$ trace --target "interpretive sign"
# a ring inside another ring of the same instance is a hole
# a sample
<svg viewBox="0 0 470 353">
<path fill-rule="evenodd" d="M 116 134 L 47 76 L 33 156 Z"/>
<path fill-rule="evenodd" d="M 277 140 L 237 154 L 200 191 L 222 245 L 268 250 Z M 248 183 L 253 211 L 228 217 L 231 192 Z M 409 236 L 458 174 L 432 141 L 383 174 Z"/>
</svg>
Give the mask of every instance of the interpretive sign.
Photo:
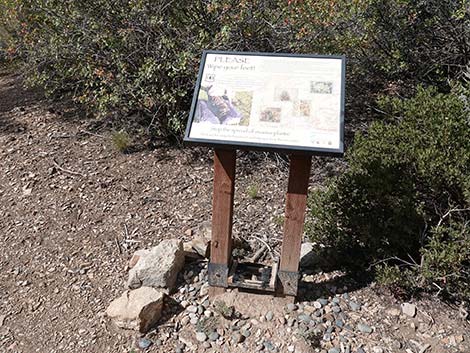
<svg viewBox="0 0 470 353">
<path fill-rule="evenodd" d="M 261 53 L 204 51 L 185 135 L 185 142 L 220 147 L 269 150 L 315 154 L 343 155 L 345 60 L 344 56 L 331 56 Z"/>
<path fill-rule="evenodd" d="M 274 293 L 292 301 L 298 290 L 299 262 L 311 167 L 312 155 L 324 155 L 341 156 L 343 152 L 345 65 L 345 56 L 329 56 L 265 53 L 204 51 L 184 140 L 189 143 L 214 147 L 214 166 L 211 245 L 208 275 L 211 297 L 221 293 L 227 288 L 246 288 Z M 232 230 L 236 168 L 236 149 L 253 149 L 282 152 L 290 155 L 289 177 L 286 198 L 283 239 L 280 257 L 272 266 L 256 263 L 232 261 Z"/>
</svg>

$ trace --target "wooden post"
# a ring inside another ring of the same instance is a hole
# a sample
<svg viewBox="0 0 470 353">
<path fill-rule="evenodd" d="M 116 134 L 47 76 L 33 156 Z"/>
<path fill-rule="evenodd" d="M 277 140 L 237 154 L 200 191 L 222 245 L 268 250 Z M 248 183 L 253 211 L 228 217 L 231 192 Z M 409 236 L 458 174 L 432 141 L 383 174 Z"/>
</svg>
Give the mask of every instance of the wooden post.
<svg viewBox="0 0 470 353">
<path fill-rule="evenodd" d="M 226 150 L 216 149 L 214 156 L 214 169 L 212 223 L 211 247 L 209 269 L 208 269 L 210 289 L 210 295 L 213 296 L 224 292 L 227 286 L 227 278 L 231 260 L 232 242 L 232 229 L 233 207 L 235 179 L 236 150 Z"/>
<path fill-rule="evenodd" d="M 283 294 L 293 296 L 297 295 L 298 279 L 298 269 L 300 257 L 300 252 L 307 200 L 308 186 L 311 167 L 311 156 L 306 156 L 292 155 L 290 161 L 290 168 L 286 201 L 284 230 L 279 271 L 279 279 L 281 286 L 281 290 Z"/>
</svg>

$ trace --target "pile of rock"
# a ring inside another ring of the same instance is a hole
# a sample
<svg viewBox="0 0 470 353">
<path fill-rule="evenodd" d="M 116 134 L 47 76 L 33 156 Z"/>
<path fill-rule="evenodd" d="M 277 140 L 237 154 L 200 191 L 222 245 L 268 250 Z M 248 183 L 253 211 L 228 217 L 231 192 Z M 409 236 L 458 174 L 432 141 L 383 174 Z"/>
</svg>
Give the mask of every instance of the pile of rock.
<svg viewBox="0 0 470 353">
<path fill-rule="evenodd" d="M 130 269 L 127 284 L 128 289 L 118 298 L 111 302 L 106 312 L 118 327 L 138 330 L 142 333 L 145 333 L 157 323 L 161 316 L 165 295 L 174 291 L 177 277 L 184 265 L 185 258 L 182 241 L 175 239 L 170 239 L 163 241 L 156 246 L 150 249 L 140 250 L 135 253 L 129 262 Z"/>
</svg>

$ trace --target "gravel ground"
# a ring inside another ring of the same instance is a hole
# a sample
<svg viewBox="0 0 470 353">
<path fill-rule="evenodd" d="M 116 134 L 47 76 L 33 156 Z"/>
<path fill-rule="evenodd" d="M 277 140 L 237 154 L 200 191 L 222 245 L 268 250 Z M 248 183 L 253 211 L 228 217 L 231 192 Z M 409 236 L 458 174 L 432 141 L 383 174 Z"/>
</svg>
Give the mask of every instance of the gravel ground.
<svg viewBox="0 0 470 353">
<path fill-rule="evenodd" d="M 122 293 L 127 276 L 126 265 L 135 250 L 152 246 L 167 238 L 190 239 L 187 231 L 210 221 L 212 182 L 212 153 L 208 150 L 163 148 L 123 154 L 113 148 L 108 130 L 95 128 L 94 123 L 71 108 L 48 104 L 39 92 L 22 90 L 17 75 L 0 75 L 0 352 L 133 352 L 140 337 L 136 333 L 118 330 L 103 314 L 110 301 Z M 250 301 L 250 310 L 239 309 L 240 317 L 225 319 L 206 299 L 205 270 L 207 262 L 202 260 L 188 265 L 180 275 L 178 289 L 166 306 L 164 320 L 139 343 L 151 352 L 203 351 L 228 352 L 276 351 L 281 352 L 347 352 L 348 347 L 352 352 L 405 352 L 409 353 L 470 352 L 469 324 L 459 317 L 458 310 L 431 299 L 415 302 L 417 313 L 414 318 L 401 313 L 400 303 L 371 285 L 363 288 L 342 279 L 342 273 L 323 273 L 320 268 L 303 275 L 301 300 L 295 307 L 275 306 Z M 286 162 L 262 154 L 245 153 L 240 156 L 237 167 L 234 234 L 246 243 L 245 256 L 266 242 L 272 247 L 261 260 L 276 257 L 282 232 L 281 228 L 287 175 Z M 311 183 L 315 187 L 338 165 L 328 160 L 315 160 Z M 214 323 L 205 325 L 204 317 L 213 318 Z"/>
</svg>

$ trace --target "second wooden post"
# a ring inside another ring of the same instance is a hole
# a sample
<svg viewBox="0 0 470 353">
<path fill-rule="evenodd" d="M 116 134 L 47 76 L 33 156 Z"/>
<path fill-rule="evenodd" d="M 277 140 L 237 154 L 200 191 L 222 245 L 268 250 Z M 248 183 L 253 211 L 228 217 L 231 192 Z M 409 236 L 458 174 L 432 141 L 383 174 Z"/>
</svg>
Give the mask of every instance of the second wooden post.
<svg viewBox="0 0 470 353">
<path fill-rule="evenodd" d="M 283 239 L 278 277 L 280 282 L 282 294 L 290 296 L 296 296 L 298 285 L 298 273 L 302 238 L 304 223 L 307 200 L 308 188 L 311 166 L 311 156 L 300 156 L 292 155 L 290 161 L 290 168 L 286 201 L 285 218 Z"/>
</svg>

